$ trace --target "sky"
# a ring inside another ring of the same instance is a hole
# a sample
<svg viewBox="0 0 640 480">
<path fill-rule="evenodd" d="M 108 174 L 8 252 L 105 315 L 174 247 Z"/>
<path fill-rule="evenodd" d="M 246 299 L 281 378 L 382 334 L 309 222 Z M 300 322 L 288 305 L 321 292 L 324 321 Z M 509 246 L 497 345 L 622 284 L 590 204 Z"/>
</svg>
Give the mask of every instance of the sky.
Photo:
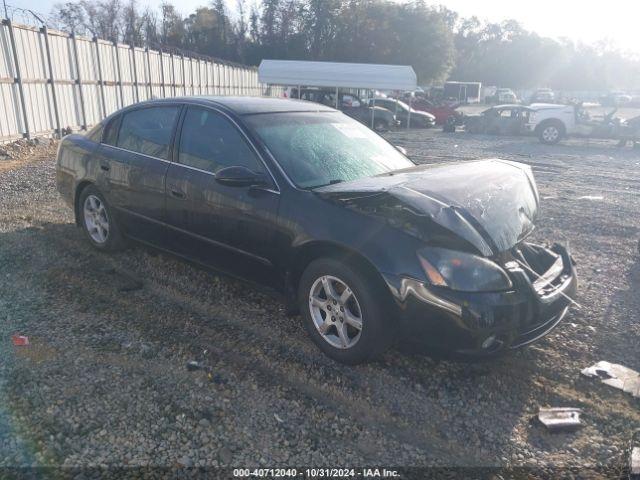
<svg viewBox="0 0 640 480">
<path fill-rule="evenodd" d="M 640 55 L 640 0 L 506 0 L 426 0 L 431 4 L 441 4 L 465 16 L 476 16 L 481 19 L 495 22 L 507 19 L 516 19 L 526 28 L 542 35 L 556 38 L 563 37 L 587 43 L 606 41 L 624 51 Z M 58 0 L 5 0 L 8 4 L 23 8 L 27 8 L 47 14 Z M 208 4 L 207 0 L 175 0 L 171 2 L 185 15 L 192 12 L 199 6 Z M 138 0 L 138 5 L 157 7 L 163 0 Z M 235 10 L 236 0 L 226 0 L 230 11 Z M 247 0 L 247 4 L 251 5 L 252 0 Z"/>
</svg>

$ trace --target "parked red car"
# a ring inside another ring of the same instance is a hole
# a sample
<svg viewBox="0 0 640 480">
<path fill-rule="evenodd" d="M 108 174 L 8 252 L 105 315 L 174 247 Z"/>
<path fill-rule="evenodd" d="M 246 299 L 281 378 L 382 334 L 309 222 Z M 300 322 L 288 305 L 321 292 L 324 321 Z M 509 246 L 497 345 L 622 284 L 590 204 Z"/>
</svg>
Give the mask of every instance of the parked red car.
<svg viewBox="0 0 640 480">
<path fill-rule="evenodd" d="M 458 105 L 437 104 L 423 98 L 415 98 L 411 100 L 411 105 L 414 109 L 427 112 L 435 116 L 436 124 L 439 125 L 444 125 L 450 117 L 460 117 L 462 114 L 456 110 Z"/>
</svg>

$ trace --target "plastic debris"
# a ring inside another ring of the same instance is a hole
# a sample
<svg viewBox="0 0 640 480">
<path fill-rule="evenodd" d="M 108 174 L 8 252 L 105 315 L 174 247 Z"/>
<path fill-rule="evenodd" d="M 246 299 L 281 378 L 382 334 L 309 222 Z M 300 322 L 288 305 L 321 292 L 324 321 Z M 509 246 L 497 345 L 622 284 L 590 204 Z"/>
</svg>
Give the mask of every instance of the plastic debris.
<svg viewBox="0 0 640 480">
<path fill-rule="evenodd" d="M 597 201 L 604 200 L 604 197 L 599 195 L 586 195 L 578 197 L 579 200 L 592 200 Z"/>
<path fill-rule="evenodd" d="M 196 361 L 189 361 L 186 366 L 188 371 L 191 371 L 202 370 L 206 367 L 200 362 Z"/>
<path fill-rule="evenodd" d="M 640 447 L 634 447 L 631 452 L 630 459 L 630 472 L 631 478 L 640 478 Z"/>
<path fill-rule="evenodd" d="M 582 410 L 578 408 L 539 408 L 538 419 L 549 431 L 573 431 L 582 426 L 580 418 Z"/>
<path fill-rule="evenodd" d="M 19 335 L 16 334 L 11 337 L 12 339 L 13 345 L 18 346 L 25 346 L 29 345 L 29 340 L 27 336 Z"/>
<path fill-rule="evenodd" d="M 640 398 L 640 373 L 621 365 L 609 363 L 605 361 L 601 361 L 590 367 L 586 368 L 581 371 L 582 375 L 592 378 L 599 378 L 603 383 L 628 393 L 637 398 Z"/>
</svg>

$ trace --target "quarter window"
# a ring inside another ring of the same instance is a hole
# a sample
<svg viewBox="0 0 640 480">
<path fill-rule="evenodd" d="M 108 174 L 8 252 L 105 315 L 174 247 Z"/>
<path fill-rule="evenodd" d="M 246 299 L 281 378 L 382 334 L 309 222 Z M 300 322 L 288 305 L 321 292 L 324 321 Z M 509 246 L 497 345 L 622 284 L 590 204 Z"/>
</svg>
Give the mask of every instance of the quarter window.
<svg viewBox="0 0 640 480">
<path fill-rule="evenodd" d="M 117 146 L 128 150 L 163 159 L 168 159 L 169 147 L 176 119 L 179 111 L 178 107 L 150 107 L 129 112 L 124 115 L 117 142 Z"/>
<path fill-rule="evenodd" d="M 189 108 L 184 120 L 181 133 L 178 161 L 182 164 L 214 173 L 222 168 L 230 166 L 243 166 L 255 171 L 263 171 L 255 154 L 236 127 L 227 119 L 223 116 L 210 110 L 195 108 Z"/>
<path fill-rule="evenodd" d="M 113 146 L 116 146 L 118 132 L 122 116 L 120 115 L 112 119 L 111 119 L 105 128 L 103 135 L 103 143 Z"/>
<path fill-rule="evenodd" d="M 99 123 L 90 130 L 87 134 L 87 138 L 92 141 L 100 144 L 102 137 L 104 125 L 101 123 Z"/>
</svg>

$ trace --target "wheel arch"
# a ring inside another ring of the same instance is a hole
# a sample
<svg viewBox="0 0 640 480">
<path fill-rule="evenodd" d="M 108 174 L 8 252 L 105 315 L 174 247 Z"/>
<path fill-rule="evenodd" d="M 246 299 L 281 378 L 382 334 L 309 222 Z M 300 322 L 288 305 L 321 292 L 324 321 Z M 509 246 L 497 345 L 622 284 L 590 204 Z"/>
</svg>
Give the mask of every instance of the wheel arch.
<svg viewBox="0 0 640 480">
<path fill-rule="evenodd" d="M 300 280 L 305 269 L 311 262 L 319 258 L 327 257 L 345 262 L 354 267 L 365 275 L 367 279 L 373 282 L 373 286 L 381 291 L 389 293 L 383 278 L 372 262 L 362 254 L 346 246 L 337 243 L 326 241 L 312 241 L 296 247 L 285 274 L 286 284 L 287 310 L 289 314 L 298 314 L 297 293 Z"/>
<path fill-rule="evenodd" d="M 535 132 L 539 135 L 543 128 L 549 125 L 555 125 L 559 128 L 561 136 L 563 137 L 567 134 L 567 129 L 565 123 L 561 119 L 557 118 L 549 118 L 540 122 L 536 127 Z"/>
<path fill-rule="evenodd" d="M 79 207 L 80 209 L 79 200 L 83 190 L 87 187 L 95 184 L 91 181 L 87 180 L 83 180 L 76 186 L 74 194 L 74 198 L 73 202 L 74 210 L 75 222 L 77 226 L 81 226 L 80 214 Z"/>
</svg>

